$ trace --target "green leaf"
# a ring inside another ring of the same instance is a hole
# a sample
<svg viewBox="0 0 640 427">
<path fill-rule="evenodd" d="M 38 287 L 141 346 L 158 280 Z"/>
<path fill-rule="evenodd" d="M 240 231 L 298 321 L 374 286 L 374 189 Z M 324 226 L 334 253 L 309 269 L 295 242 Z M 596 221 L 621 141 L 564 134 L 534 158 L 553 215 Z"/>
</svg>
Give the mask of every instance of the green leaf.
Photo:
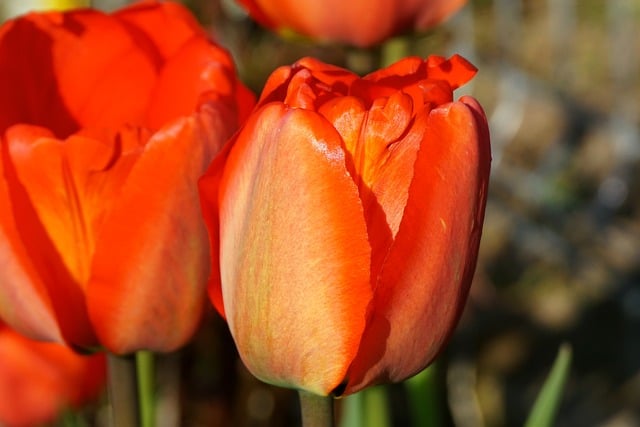
<svg viewBox="0 0 640 427">
<path fill-rule="evenodd" d="M 552 425 L 562 397 L 563 390 L 569 373 L 572 354 L 571 347 L 567 344 L 563 344 L 560 348 L 557 356 L 550 373 L 543 386 L 537 398 L 526 422 L 525 427 L 551 427 Z"/>
</svg>

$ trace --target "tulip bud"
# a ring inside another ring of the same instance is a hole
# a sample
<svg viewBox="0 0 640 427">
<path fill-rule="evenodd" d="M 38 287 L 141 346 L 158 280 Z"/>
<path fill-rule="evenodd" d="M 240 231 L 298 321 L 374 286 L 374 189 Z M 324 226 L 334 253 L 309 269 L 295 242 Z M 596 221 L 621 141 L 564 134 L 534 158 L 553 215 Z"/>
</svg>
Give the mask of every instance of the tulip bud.
<svg viewBox="0 0 640 427">
<path fill-rule="evenodd" d="M 490 165 L 490 145 L 486 118 L 479 104 L 468 96 L 454 102 L 453 91 L 474 76 L 476 69 L 462 57 L 409 58 L 362 78 L 345 70 L 308 58 L 275 71 L 266 83 L 258 107 L 200 181 L 201 201 L 212 244 L 212 278 L 209 289 L 212 301 L 227 320 L 243 361 L 258 378 L 273 384 L 297 388 L 321 395 L 353 393 L 372 384 L 401 381 L 425 368 L 445 345 L 462 311 L 475 267 L 485 208 Z"/>
</svg>

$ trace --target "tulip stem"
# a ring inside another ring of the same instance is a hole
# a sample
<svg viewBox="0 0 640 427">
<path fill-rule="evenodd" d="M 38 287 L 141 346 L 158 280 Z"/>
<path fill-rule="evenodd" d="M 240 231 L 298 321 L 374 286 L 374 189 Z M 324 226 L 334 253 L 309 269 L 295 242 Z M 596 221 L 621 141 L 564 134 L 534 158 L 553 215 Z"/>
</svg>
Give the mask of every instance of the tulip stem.
<svg viewBox="0 0 640 427">
<path fill-rule="evenodd" d="M 137 427 L 139 423 L 138 408 L 138 394 L 136 376 L 136 360 L 134 355 L 119 356 L 108 353 L 108 392 L 111 409 L 111 416 L 110 425 L 113 427 Z"/>
<path fill-rule="evenodd" d="M 329 396 L 320 396 L 303 391 L 299 391 L 299 395 L 302 418 L 302 427 L 334 427 L 335 425 L 334 421 L 333 398 Z"/>
<path fill-rule="evenodd" d="M 400 60 L 410 55 L 411 49 L 409 39 L 405 36 L 400 36 L 387 40 L 381 47 L 381 67 L 387 67 Z"/>
<path fill-rule="evenodd" d="M 141 427 L 153 427 L 155 424 L 155 394 L 154 390 L 155 386 L 154 377 L 155 372 L 154 365 L 154 357 L 152 352 L 148 351 L 139 351 L 136 353 L 137 381 Z"/>
</svg>

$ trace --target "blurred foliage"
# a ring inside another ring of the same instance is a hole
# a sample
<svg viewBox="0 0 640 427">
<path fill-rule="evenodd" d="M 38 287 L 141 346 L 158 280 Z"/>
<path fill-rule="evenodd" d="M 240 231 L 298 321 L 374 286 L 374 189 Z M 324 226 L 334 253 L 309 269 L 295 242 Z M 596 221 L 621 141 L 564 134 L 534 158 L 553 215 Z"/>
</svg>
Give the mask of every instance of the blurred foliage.
<svg viewBox="0 0 640 427">
<path fill-rule="evenodd" d="M 571 347 L 565 344 L 561 346 L 551 371 L 541 391 L 536 399 L 534 406 L 526 422 L 525 427 L 549 427 L 554 425 L 555 417 L 562 399 L 564 387 L 569 374 L 571 359 Z"/>
</svg>

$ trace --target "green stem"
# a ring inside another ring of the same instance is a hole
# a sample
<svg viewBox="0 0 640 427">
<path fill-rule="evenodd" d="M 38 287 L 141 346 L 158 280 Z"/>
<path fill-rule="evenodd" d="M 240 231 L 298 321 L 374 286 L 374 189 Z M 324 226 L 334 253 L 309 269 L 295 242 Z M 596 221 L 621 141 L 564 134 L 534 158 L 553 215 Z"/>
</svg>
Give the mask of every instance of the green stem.
<svg viewBox="0 0 640 427">
<path fill-rule="evenodd" d="M 357 392 L 341 399 L 341 404 L 342 412 L 340 418 L 340 427 L 362 427 L 364 424 L 364 416 L 363 412 L 364 405 L 362 392 Z"/>
<path fill-rule="evenodd" d="M 391 416 L 386 386 L 376 386 L 365 389 L 341 399 L 343 404 L 342 421 L 340 427 L 387 427 L 391 426 Z M 414 425 L 422 427 L 419 423 Z"/>
<path fill-rule="evenodd" d="M 155 374 L 153 353 L 148 351 L 138 351 L 136 355 L 137 378 L 138 384 L 138 395 L 140 406 L 141 427 L 155 427 L 155 393 L 154 374 Z"/>
<path fill-rule="evenodd" d="M 385 386 L 377 386 L 373 387 L 367 388 L 360 392 L 362 394 L 363 404 L 363 416 L 364 420 L 362 425 L 368 427 L 391 427 L 390 409 L 387 394 L 387 390 Z"/>
<path fill-rule="evenodd" d="M 136 379 L 136 365 L 134 355 L 118 356 L 108 353 L 108 389 L 109 399 L 111 406 L 111 421 L 110 425 L 113 427 L 138 427 L 138 405 Z"/>
<path fill-rule="evenodd" d="M 59 425 L 62 427 L 88 427 L 87 423 L 83 416 L 83 414 L 78 411 L 71 409 L 73 408 L 68 408 L 62 413 L 60 421 L 54 425 Z"/>
<path fill-rule="evenodd" d="M 385 42 L 381 47 L 381 60 L 380 67 L 386 67 L 410 55 L 411 49 L 410 42 L 407 36 L 401 36 L 392 38 Z"/>
<path fill-rule="evenodd" d="M 335 425 L 334 421 L 333 398 L 329 396 L 320 396 L 303 391 L 299 391 L 299 395 L 302 417 L 302 427 L 334 427 Z"/>
<path fill-rule="evenodd" d="M 438 364 L 433 364 L 415 376 L 407 380 L 404 384 L 408 392 L 409 406 L 413 421 L 416 425 L 426 427 L 439 427 L 444 425 L 438 383 Z"/>
</svg>

